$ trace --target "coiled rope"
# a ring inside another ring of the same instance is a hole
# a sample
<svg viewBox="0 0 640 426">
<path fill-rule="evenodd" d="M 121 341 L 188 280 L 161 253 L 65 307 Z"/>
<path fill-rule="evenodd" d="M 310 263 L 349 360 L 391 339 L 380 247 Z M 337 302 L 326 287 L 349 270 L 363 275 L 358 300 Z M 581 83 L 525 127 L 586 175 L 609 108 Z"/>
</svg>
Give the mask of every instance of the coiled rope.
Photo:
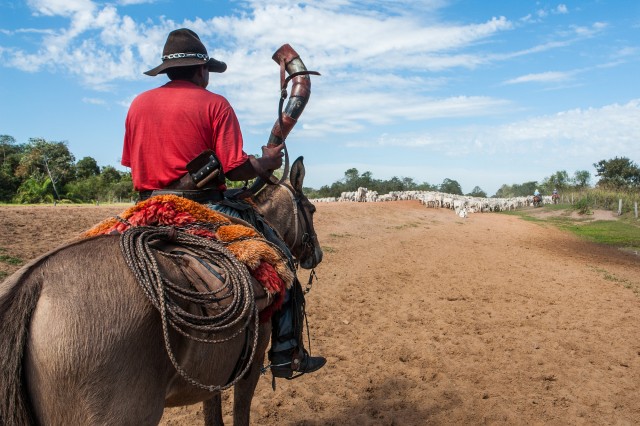
<svg viewBox="0 0 640 426">
<path fill-rule="evenodd" d="M 168 355 L 177 372 L 189 383 L 199 388 L 214 392 L 226 389 L 234 385 L 251 367 L 258 343 L 259 317 L 250 274 L 246 266 L 239 262 L 233 254 L 219 241 L 191 234 L 186 231 L 192 228 L 213 230 L 212 225 L 199 223 L 182 227 L 166 226 L 147 227 L 141 226 L 128 228 L 120 237 L 120 246 L 125 260 L 148 299 L 160 313 L 165 346 Z M 215 344 L 231 340 L 245 331 L 253 334 L 250 349 L 250 354 L 242 369 L 224 385 L 210 385 L 204 384 L 187 374 L 177 361 L 169 339 L 169 327 L 187 338 L 198 342 Z M 180 284 L 172 282 L 161 273 L 156 257 L 156 253 L 169 258 L 179 257 L 156 249 L 151 244 L 156 241 L 168 241 L 186 247 L 200 258 L 215 264 L 226 271 L 226 282 L 221 290 L 206 292 L 193 291 Z M 178 299 L 191 303 L 211 311 L 218 309 L 218 313 L 210 315 L 197 315 L 186 311 L 178 304 Z M 214 303 L 230 297 L 231 302 L 225 307 L 219 307 Z M 203 334 L 208 337 L 200 337 L 195 334 Z M 223 333 L 226 337 L 215 336 Z"/>
</svg>

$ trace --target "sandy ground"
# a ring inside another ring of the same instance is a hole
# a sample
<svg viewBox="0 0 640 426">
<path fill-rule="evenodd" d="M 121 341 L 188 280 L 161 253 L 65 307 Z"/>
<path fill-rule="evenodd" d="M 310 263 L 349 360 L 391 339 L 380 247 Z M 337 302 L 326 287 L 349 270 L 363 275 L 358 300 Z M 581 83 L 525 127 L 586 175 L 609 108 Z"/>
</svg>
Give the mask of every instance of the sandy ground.
<svg viewBox="0 0 640 426">
<path fill-rule="evenodd" d="M 393 202 L 319 204 L 315 225 L 326 256 L 316 271 L 319 278 L 307 299 L 313 352 L 328 357 L 328 366 L 313 374 L 291 381 L 278 380 L 276 392 L 271 389 L 271 376 L 262 376 L 253 402 L 252 423 L 258 425 L 319 425 L 550 424 L 636 425 L 640 422 L 640 300 L 632 290 L 640 288 L 640 257 L 611 248 L 587 243 L 550 226 L 497 214 L 473 214 L 462 220 L 452 212 L 425 208 L 417 202 Z M 123 211 L 125 207 L 47 207 L 0 207 L 0 254 L 29 259 L 54 247 L 107 216 Z M 165 410 L 163 425 L 199 425 L 202 409 L 199 405 Z M 0 271 L 12 272 L 18 267 L 0 263 Z M 229 424 L 229 394 L 225 394 L 226 420 Z M 301 281 L 306 282 L 307 272 L 301 271 Z"/>
</svg>

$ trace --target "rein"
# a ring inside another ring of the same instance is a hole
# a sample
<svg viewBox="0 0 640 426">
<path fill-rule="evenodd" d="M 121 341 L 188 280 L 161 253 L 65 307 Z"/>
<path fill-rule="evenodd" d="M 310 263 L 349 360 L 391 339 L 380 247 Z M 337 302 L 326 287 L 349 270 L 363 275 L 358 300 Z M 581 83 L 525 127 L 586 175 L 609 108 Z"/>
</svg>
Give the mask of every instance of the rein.
<svg viewBox="0 0 640 426">
<path fill-rule="evenodd" d="M 317 261 L 315 249 L 315 243 L 317 240 L 317 234 L 312 231 L 311 221 L 308 217 L 305 210 L 301 204 L 302 200 L 300 196 L 297 196 L 294 189 L 289 185 L 285 183 L 279 184 L 286 189 L 291 199 L 293 205 L 294 227 L 295 232 L 294 237 L 294 243 L 298 241 L 299 217 L 299 212 L 302 216 L 305 227 L 305 232 L 303 233 L 301 242 L 303 247 L 311 251 L 313 258 L 313 263 L 317 265 Z M 317 279 L 314 267 L 312 268 L 305 293 L 309 293 L 314 276 Z M 296 268 L 299 266 L 296 260 Z"/>
</svg>

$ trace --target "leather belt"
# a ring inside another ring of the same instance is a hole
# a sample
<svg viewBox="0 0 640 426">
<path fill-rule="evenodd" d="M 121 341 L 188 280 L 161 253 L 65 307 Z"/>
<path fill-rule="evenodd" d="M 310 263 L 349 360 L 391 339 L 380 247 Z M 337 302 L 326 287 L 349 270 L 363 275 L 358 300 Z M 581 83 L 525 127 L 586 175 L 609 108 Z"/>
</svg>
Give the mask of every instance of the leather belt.
<svg viewBox="0 0 640 426">
<path fill-rule="evenodd" d="M 139 201 L 143 201 L 153 196 L 162 195 L 174 195 L 189 199 L 199 203 L 209 203 L 222 201 L 224 199 L 224 195 L 223 191 L 216 189 L 188 190 L 166 189 L 159 190 L 139 191 Z"/>
</svg>

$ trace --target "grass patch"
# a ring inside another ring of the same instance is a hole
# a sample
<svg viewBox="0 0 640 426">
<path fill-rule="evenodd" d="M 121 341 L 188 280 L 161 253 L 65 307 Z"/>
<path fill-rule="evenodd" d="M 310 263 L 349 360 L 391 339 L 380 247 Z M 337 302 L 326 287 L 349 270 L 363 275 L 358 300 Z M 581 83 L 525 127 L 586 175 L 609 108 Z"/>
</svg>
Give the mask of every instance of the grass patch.
<svg viewBox="0 0 640 426">
<path fill-rule="evenodd" d="M 605 280 L 617 283 L 628 289 L 630 289 L 636 296 L 640 296 L 640 284 L 632 282 L 629 280 L 622 278 L 620 278 L 609 272 L 603 269 L 599 268 L 592 268 L 597 272 L 601 274 Z"/>
<path fill-rule="evenodd" d="M 538 223 L 542 225 L 549 224 L 573 233 L 583 238 L 594 242 L 632 250 L 640 250 L 640 222 L 630 215 L 623 216 L 616 220 L 592 220 L 588 217 L 575 218 L 570 216 L 573 211 L 570 207 L 559 205 L 548 205 L 541 208 L 506 212 L 500 213 L 520 217 L 524 220 Z M 539 212 L 554 212 L 555 214 L 548 216 L 539 216 Z"/>
<path fill-rule="evenodd" d="M 411 222 L 411 223 L 393 226 L 388 228 L 389 229 L 403 229 L 412 228 L 416 228 L 420 225 L 417 223 Z"/>
<path fill-rule="evenodd" d="M 353 235 L 349 233 L 338 234 L 336 233 L 330 233 L 329 236 L 335 238 L 345 238 L 352 237 Z"/>
<path fill-rule="evenodd" d="M 22 259 L 2 253 L 6 252 L 6 249 L 0 248 L 0 262 L 6 263 L 12 265 L 20 265 L 23 263 Z"/>
<path fill-rule="evenodd" d="M 322 246 L 322 251 L 326 253 L 333 253 L 337 251 L 332 247 L 330 246 Z"/>
<path fill-rule="evenodd" d="M 8 272 L 4 271 L 0 271 L 0 280 L 3 280 L 8 276 Z"/>
<path fill-rule="evenodd" d="M 583 223 L 563 223 L 560 227 L 589 240 L 595 242 L 620 247 L 634 249 L 640 248 L 640 226 L 635 225 L 625 221 L 594 221 Z"/>
</svg>

